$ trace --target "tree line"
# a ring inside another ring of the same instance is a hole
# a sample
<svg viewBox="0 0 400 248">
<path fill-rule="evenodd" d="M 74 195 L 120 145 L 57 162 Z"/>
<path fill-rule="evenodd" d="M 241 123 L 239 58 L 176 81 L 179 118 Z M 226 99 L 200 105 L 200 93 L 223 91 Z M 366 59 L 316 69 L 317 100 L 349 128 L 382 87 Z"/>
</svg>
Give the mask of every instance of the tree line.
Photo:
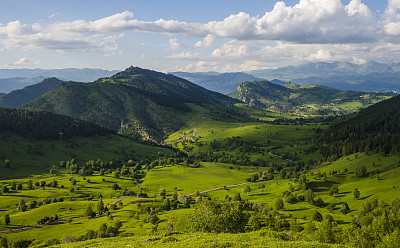
<svg viewBox="0 0 400 248">
<path fill-rule="evenodd" d="M 29 139 L 50 140 L 60 139 L 61 132 L 62 134 L 62 138 L 69 138 L 77 135 L 82 136 L 86 136 L 103 135 L 113 133 L 113 131 L 107 128 L 81 120 L 66 116 L 44 111 L 10 108 L 0 107 L 0 131 L 10 131 Z"/>
</svg>

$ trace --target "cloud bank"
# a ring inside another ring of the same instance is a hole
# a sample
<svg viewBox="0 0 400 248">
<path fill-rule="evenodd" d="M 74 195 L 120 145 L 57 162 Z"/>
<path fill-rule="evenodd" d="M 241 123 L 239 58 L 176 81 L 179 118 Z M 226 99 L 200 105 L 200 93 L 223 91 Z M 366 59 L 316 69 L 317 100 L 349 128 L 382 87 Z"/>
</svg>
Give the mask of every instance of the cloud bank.
<svg viewBox="0 0 400 248">
<path fill-rule="evenodd" d="M 179 42 L 177 38 L 169 38 L 170 51 L 186 49 L 193 49 L 189 51 L 180 51 L 176 54 L 160 56 L 164 58 L 177 59 L 198 59 L 203 56 L 203 60 L 217 59 L 226 57 L 247 59 L 247 64 L 256 65 L 255 59 L 266 58 L 274 54 L 281 58 L 287 55 L 295 58 L 301 55 L 303 60 L 329 60 L 338 58 L 350 50 L 361 56 L 368 49 L 380 57 L 379 48 L 382 54 L 384 45 L 389 49 L 397 49 L 400 42 L 400 16 L 398 12 L 400 5 L 400 0 L 389 0 L 386 10 L 379 17 L 371 11 L 368 6 L 360 0 L 352 0 L 346 5 L 340 0 L 300 0 L 295 6 L 287 6 L 284 1 L 277 2 L 272 10 L 261 16 L 252 16 L 243 12 L 231 15 L 220 21 L 214 20 L 204 23 L 192 23 L 176 20 L 166 20 L 144 21 L 135 19 L 133 12 L 127 11 L 92 21 L 76 20 L 68 22 L 57 22 L 46 25 L 36 23 L 32 24 L 25 24 L 18 20 L 4 24 L 0 24 L 0 46 L 6 49 L 17 48 L 27 50 L 49 50 L 61 53 L 70 52 L 100 52 L 106 54 L 114 54 L 119 48 L 119 41 L 128 32 L 141 32 L 198 38 L 198 41 L 190 45 L 185 45 Z M 210 54 L 200 54 L 192 50 L 199 50 L 215 47 Z M 216 46 L 217 41 L 224 41 L 223 45 Z M 309 45 L 317 47 L 310 52 Z"/>
</svg>

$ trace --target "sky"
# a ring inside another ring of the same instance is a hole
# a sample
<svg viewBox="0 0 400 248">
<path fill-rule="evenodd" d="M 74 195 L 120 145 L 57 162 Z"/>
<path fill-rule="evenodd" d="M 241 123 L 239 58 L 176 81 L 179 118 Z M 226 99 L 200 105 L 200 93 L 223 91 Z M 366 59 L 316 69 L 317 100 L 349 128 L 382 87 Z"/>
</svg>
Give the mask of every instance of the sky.
<svg viewBox="0 0 400 248">
<path fill-rule="evenodd" d="M 236 0 L 115 0 L 111 1 L 99 0 L 12 0 L 0 0 L 0 68 L 42 68 L 46 69 L 65 68 L 98 68 L 112 70 L 122 70 L 132 65 L 165 72 L 180 71 L 196 72 L 201 71 L 212 71 L 225 72 L 264 69 L 315 62 L 346 61 L 361 64 L 372 60 L 383 63 L 400 62 L 400 0 Z"/>
</svg>

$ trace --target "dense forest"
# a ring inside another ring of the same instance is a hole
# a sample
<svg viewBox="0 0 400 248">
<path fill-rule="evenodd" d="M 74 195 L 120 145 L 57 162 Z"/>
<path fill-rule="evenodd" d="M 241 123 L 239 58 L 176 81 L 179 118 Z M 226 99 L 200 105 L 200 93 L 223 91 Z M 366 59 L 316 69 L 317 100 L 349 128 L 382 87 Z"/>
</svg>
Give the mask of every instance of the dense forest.
<svg viewBox="0 0 400 248">
<path fill-rule="evenodd" d="M 19 109 L 0 107 L 0 131 L 10 131 L 20 135 L 26 138 L 33 139 L 47 140 L 52 139 L 60 139 L 60 133 L 63 133 L 62 137 L 68 138 L 76 135 L 83 136 L 92 136 L 98 134 L 104 134 L 113 133 L 113 131 L 109 129 L 84 121 L 76 119 L 66 116 L 44 111 L 34 111 L 23 109 Z"/>
<path fill-rule="evenodd" d="M 327 145 L 323 148 L 323 153 L 326 157 L 331 156 L 337 156 L 339 157 L 358 152 L 367 152 L 382 153 L 386 154 L 391 153 L 400 153 L 400 127 L 399 123 L 400 119 L 400 95 L 379 103 L 361 111 L 357 114 L 331 127 L 325 135 L 324 137 L 324 141 Z"/>
</svg>

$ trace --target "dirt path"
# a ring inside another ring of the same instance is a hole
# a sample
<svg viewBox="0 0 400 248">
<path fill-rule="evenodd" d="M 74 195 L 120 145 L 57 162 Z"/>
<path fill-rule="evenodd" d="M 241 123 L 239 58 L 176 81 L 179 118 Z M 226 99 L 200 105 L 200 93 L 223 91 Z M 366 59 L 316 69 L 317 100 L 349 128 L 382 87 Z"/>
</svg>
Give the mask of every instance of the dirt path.
<svg viewBox="0 0 400 248">
<path fill-rule="evenodd" d="M 46 224 L 42 224 L 31 226 L 27 226 L 19 228 L 10 229 L 4 230 L 0 230 L 0 233 L 7 233 L 11 232 L 29 230 L 29 229 L 38 228 L 49 225 L 54 225 L 64 223 L 68 221 L 67 219 L 62 219 L 64 220 L 57 220 Z M 246 182 L 238 184 L 237 184 L 221 187 L 205 190 L 198 193 L 203 194 L 210 192 L 219 190 L 223 190 L 226 188 L 232 188 L 249 184 L 254 183 L 252 182 Z M 110 208 L 111 205 L 116 204 L 121 201 L 129 199 L 140 199 L 142 198 L 134 197 L 126 197 L 118 199 L 117 199 L 107 205 L 107 208 Z M 256 182 L 260 181 L 264 178 L 267 171 L 263 171 L 265 172 L 262 172 L 260 177 Z M 75 217 L 70 219 L 75 220 L 88 218 L 91 216 L 83 216 L 81 217 Z M 186 196 L 192 196 L 196 195 L 196 193 L 192 193 L 190 194 L 186 194 Z M 167 197 L 170 198 L 172 197 Z"/>
</svg>

